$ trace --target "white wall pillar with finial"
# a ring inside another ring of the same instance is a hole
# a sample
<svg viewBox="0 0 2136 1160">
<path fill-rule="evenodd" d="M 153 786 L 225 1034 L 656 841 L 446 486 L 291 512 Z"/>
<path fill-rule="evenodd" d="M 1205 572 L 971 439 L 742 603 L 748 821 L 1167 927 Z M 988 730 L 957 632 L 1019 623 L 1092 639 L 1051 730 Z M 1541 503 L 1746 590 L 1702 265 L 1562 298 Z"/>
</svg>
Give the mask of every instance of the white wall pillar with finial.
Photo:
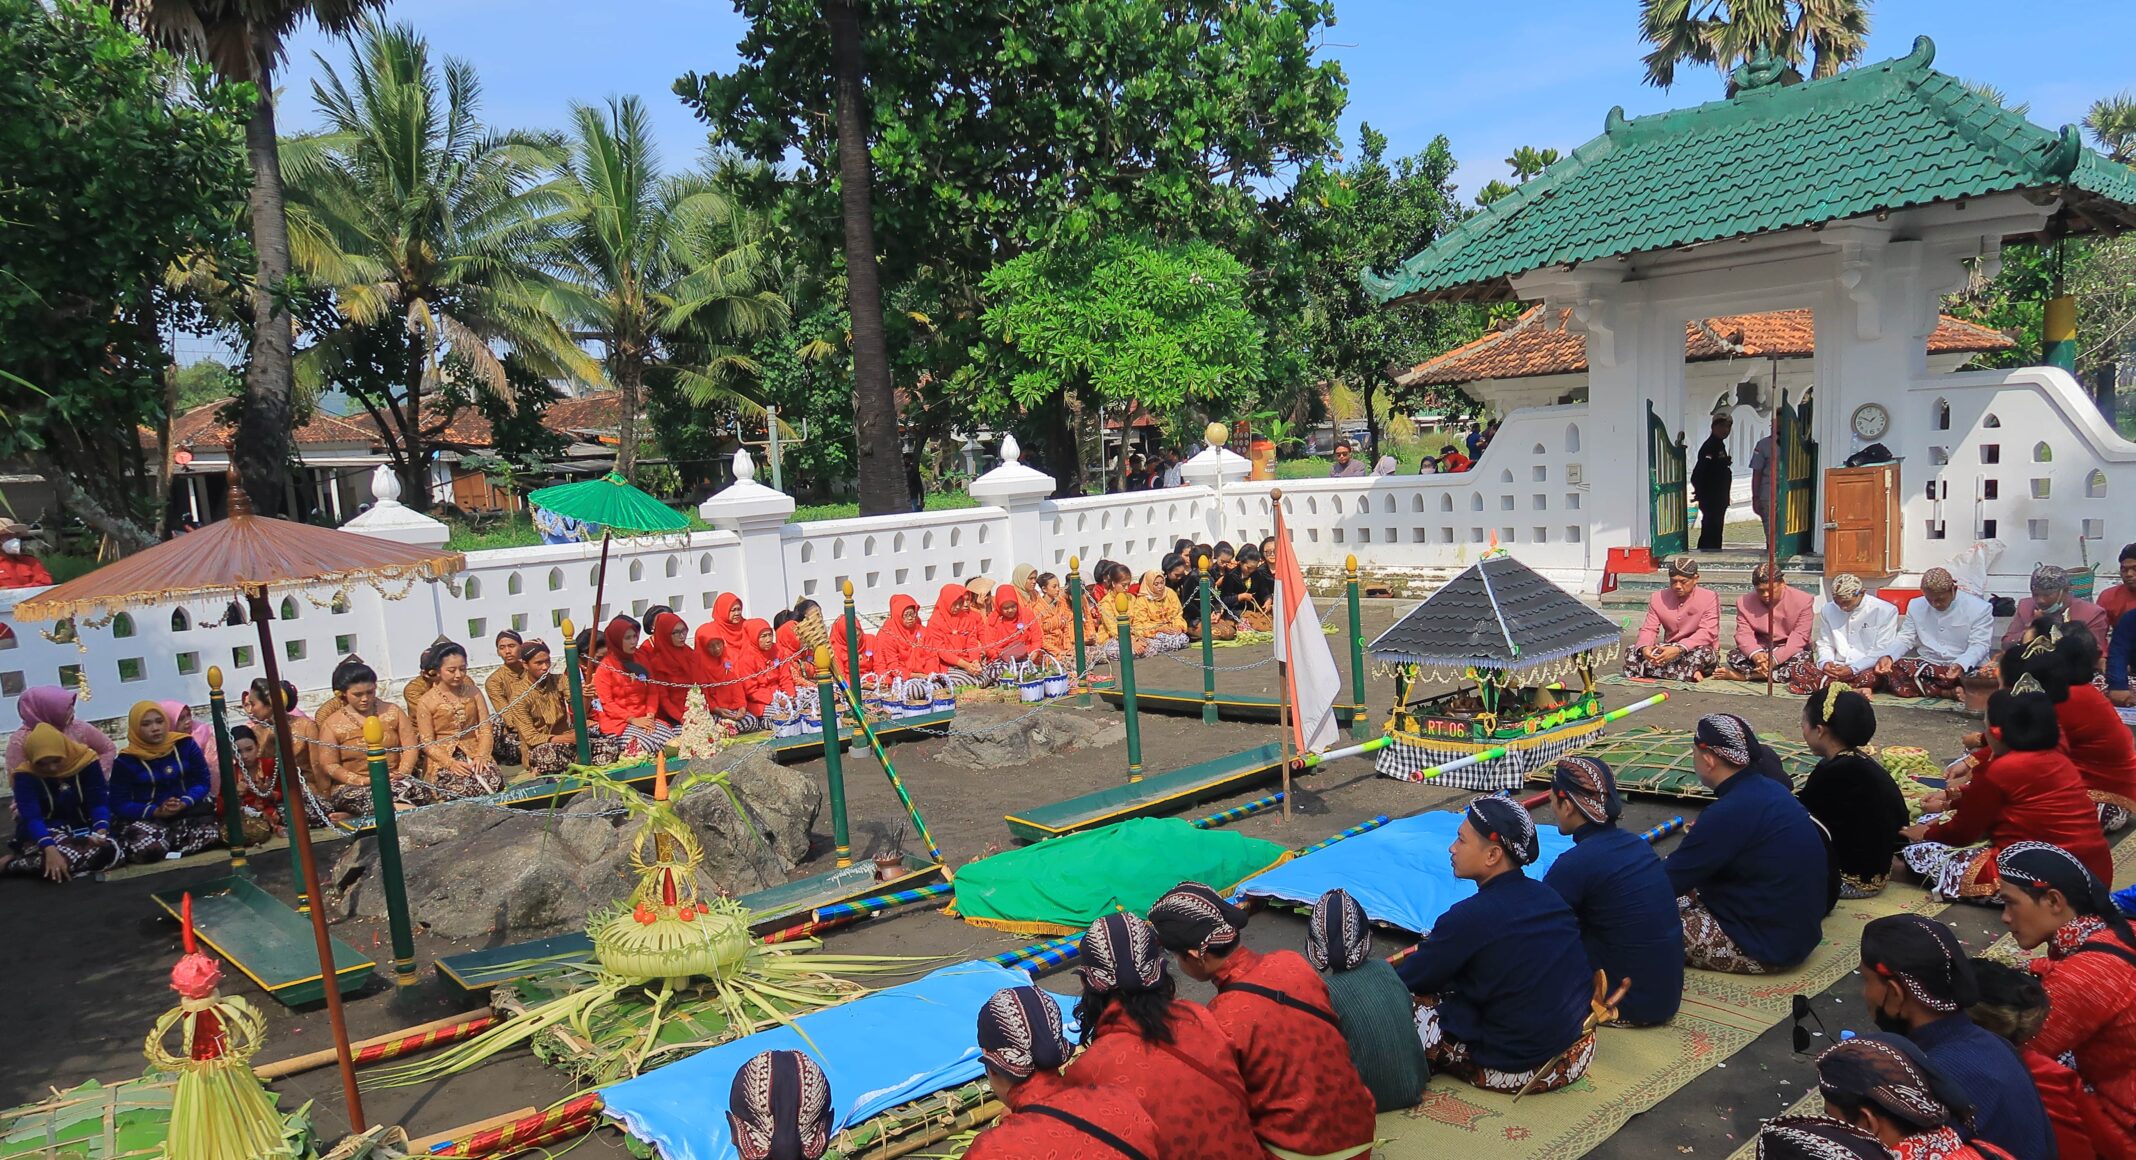
<svg viewBox="0 0 2136 1160">
<path fill-rule="evenodd" d="M 1237 502 L 1238 496 L 1226 497 L 1225 489 L 1247 481 L 1251 468 L 1251 461 L 1230 450 L 1225 444 L 1230 432 L 1222 422 L 1212 422 L 1205 428 L 1205 448 L 1180 464 L 1181 478 L 1186 485 L 1210 488 L 1215 499 L 1205 509 L 1204 525 L 1197 533 L 1197 538 L 1212 544 L 1228 539 L 1226 528 L 1236 528 L 1240 521 L 1225 506 Z"/>
<path fill-rule="evenodd" d="M 373 471 L 371 482 L 373 503 L 370 509 L 343 523 L 342 530 L 407 544 L 431 547 L 443 546 L 450 537 L 450 528 L 440 521 L 415 511 L 400 503 L 401 483 L 390 467 L 382 464 Z"/>
<path fill-rule="evenodd" d="M 1026 563 L 1044 567 L 1044 530 L 1040 507 L 1056 488 L 1056 481 L 1049 475 L 1020 463 L 1020 447 L 1012 434 L 1005 434 L 1001 441 L 999 466 L 975 479 L 968 487 L 968 493 L 979 503 L 1001 507 L 1007 514 L 1005 562 L 1000 569 L 1004 578 L 1017 564 Z"/>
<path fill-rule="evenodd" d="M 783 538 L 797 504 L 793 498 L 755 481 L 756 467 L 746 448 L 736 450 L 733 459 L 734 483 L 700 503 L 699 515 L 715 528 L 732 531 L 740 537 L 742 565 L 740 583 L 735 587 L 750 614 L 768 619 L 772 613 L 790 603 Z"/>
</svg>

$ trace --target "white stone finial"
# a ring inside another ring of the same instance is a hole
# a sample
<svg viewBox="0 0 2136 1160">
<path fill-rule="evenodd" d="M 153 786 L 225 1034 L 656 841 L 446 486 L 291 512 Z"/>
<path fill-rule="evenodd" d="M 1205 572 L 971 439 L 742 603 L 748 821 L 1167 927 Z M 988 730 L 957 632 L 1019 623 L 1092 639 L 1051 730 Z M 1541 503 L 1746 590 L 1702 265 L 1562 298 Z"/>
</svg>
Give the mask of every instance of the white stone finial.
<svg viewBox="0 0 2136 1160">
<path fill-rule="evenodd" d="M 733 468 L 734 476 L 737 481 L 753 481 L 756 473 L 754 461 L 745 447 L 738 447 L 733 458 Z"/>
<path fill-rule="evenodd" d="M 1000 458 L 1003 464 L 1020 463 L 1020 447 L 1012 432 L 1003 435 L 1000 447 Z"/>
<path fill-rule="evenodd" d="M 397 505 L 402 489 L 401 484 L 396 474 L 389 465 L 381 464 L 374 469 L 371 480 L 371 492 L 378 506 Z"/>
</svg>

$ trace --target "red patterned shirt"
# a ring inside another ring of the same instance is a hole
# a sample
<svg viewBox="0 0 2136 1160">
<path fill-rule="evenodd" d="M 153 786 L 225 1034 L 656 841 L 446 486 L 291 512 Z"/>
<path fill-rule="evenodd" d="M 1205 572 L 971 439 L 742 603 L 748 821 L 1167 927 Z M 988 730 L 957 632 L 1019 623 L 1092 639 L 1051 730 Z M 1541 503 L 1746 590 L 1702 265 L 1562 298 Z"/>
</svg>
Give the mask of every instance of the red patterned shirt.
<svg viewBox="0 0 2136 1160">
<path fill-rule="evenodd" d="M 1068 1082 L 1083 1087 L 1111 1087 L 1131 1093 L 1156 1125 L 1159 1137 L 1159 1155 L 1169 1160 L 1266 1160 L 1266 1151 L 1254 1135 L 1235 1049 L 1208 1008 L 1178 999 L 1171 1004 L 1169 1023 L 1175 1041 L 1164 1046 L 1146 1041 L 1122 1006 L 1113 1003 L 1099 1020 L 1095 1038 L 1065 1071 Z"/>
<path fill-rule="evenodd" d="M 1965 1142 L 1954 1128 L 1947 1126 L 1905 1138 L 1890 1149 L 1898 1160 L 2011 1160 L 2009 1153 L 1981 1141 Z"/>
<path fill-rule="evenodd" d="M 1153 1160 L 1161 1154 L 1156 1126 L 1133 1096 L 1112 1087 L 1075 1087 L 1057 1073 L 1039 1072 L 1018 1086 L 1006 1099 L 1010 1112 L 993 1127 L 980 1134 L 965 1154 L 966 1160 L 1128 1160 L 1136 1155 Z M 1133 1153 L 1123 1151 L 1063 1116 L 1088 1124 L 1134 1149 Z"/>
<path fill-rule="evenodd" d="M 1267 1144 L 1315 1156 L 1369 1143 L 1375 1138 L 1376 1105 L 1352 1061 L 1324 981 L 1304 958 L 1294 951 L 1282 950 L 1264 955 L 1239 946 L 1219 963 L 1213 980 L 1219 992 L 1209 1007 L 1237 1048 L 1257 1135 Z"/>
<path fill-rule="evenodd" d="M 2122 1131 L 2124 1147 L 2136 1151 L 2136 965 L 2102 947 L 2113 947 L 2129 953 L 2133 949 L 2096 917 L 2084 916 L 2065 925 L 2050 936 L 2047 959 L 2035 959 L 2030 966 L 2047 991 L 2051 1004 L 2045 1024 L 2027 1046 L 2051 1057 L 2073 1054 L 2077 1073 L 2098 1098 L 2103 1113 Z"/>
</svg>

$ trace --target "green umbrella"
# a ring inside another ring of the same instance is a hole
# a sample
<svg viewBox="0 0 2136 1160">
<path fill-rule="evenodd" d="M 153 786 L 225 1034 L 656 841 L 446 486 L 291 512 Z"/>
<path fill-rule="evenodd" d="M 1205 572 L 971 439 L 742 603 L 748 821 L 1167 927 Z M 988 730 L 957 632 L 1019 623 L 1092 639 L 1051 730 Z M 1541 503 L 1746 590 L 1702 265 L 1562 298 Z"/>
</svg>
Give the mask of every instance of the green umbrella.
<svg viewBox="0 0 2136 1160">
<path fill-rule="evenodd" d="M 611 534 L 619 530 L 627 535 L 646 535 L 687 531 L 691 527 L 687 518 L 650 494 L 628 483 L 622 475 L 613 471 L 599 478 L 547 487 L 531 492 L 527 499 L 534 506 L 561 517 L 602 528 L 602 545 L 591 629 L 599 634 Z"/>
</svg>

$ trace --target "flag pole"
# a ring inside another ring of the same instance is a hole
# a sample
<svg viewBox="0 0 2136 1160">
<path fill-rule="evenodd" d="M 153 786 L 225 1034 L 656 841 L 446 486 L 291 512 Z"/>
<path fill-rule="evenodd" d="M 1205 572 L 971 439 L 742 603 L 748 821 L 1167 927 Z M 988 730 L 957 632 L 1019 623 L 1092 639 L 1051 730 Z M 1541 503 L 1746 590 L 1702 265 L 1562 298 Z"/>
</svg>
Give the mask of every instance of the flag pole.
<svg viewBox="0 0 2136 1160">
<path fill-rule="evenodd" d="M 1286 828 L 1291 820 L 1292 802 L 1293 705 L 1294 692 L 1291 686 L 1288 662 L 1278 657 L 1282 767 L 1283 819 Z M 1291 550 L 1282 513 L 1281 488 L 1270 490 L 1277 552 L 1282 553 Z M 1284 613 L 1285 600 L 1278 594 L 1276 618 L 1282 655 L 1288 656 L 1294 643 L 1289 638 L 1291 627 Z"/>
</svg>

